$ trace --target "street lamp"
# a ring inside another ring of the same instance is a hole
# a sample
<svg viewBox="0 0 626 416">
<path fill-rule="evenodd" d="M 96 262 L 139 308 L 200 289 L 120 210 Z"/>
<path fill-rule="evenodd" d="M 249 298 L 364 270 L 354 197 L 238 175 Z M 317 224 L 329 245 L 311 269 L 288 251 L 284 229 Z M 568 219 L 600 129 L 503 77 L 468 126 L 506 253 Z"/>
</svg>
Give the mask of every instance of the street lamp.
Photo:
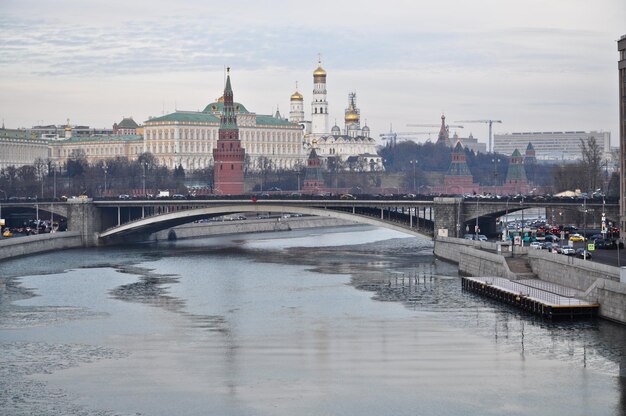
<svg viewBox="0 0 626 416">
<path fill-rule="evenodd" d="M 1 234 L 3 225 L 2 220 L 3 222 L 2 215 L 2 204 L 0 199 L 0 232 Z M 6 199 L 6 192 L 4 190 L 0 190 L 4 195 L 4 199 Z"/>
<path fill-rule="evenodd" d="M 106 163 L 107 162 L 103 163 L 102 168 L 104 172 L 104 195 L 106 195 L 107 189 L 107 177 L 108 167 Z"/>
<path fill-rule="evenodd" d="M 478 241 L 479 241 L 478 236 L 479 228 L 478 215 L 479 203 L 479 199 L 477 195 L 476 197 L 476 215 L 475 234 L 475 240 Z"/>
<path fill-rule="evenodd" d="M 587 222 L 586 224 L 587 218 L 586 197 L 587 196 L 583 196 L 583 212 L 584 216 L 583 231 L 583 260 L 586 260 L 586 246 L 585 242 L 586 238 L 586 232 Z"/>
<path fill-rule="evenodd" d="M 521 245 L 523 248 L 524 244 L 525 229 L 524 216 L 524 210 L 523 205 L 524 199 L 524 195 L 522 195 L 521 199 L 520 204 L 522 208 L 521 212 L 522 216 L 521 221 Z"/>
<path fill-rule="evenodd" d="M 409 163 L 413 165 L 413 191 L 417 194 L 419 193 L 416 187 L 416 167 L 418 163 L 418 161 L 416 160 L 410 160 Z"/>
<path fill-rule="evenodd" d="M 297 176 L 297 191 L 300 192 L 300 174 L 301 174 L 299 169 L 298 167 Z"/>
<path fill-rule="evenodd" d="M 496 185 L 497 187 L 497 179 L 498 175 L 497 168 L 497 164 L 501 162 L 500 158 L 495 157 L 491 160 L 494 164 L 494 183 L 493 181 L 494 189 Z M 495 189 L 494 190 L 495 192 Z"/>
<path fill-rule="evenodd" d="M 142 164 L 143 171 L 142 172 L 142 186 L 143 196 L 145 199 L 146 193 L 146 170 L 147 162 L 143 161 Z"/>
<path fill-rule="evenodd" d="M 504 227 L 503 236 L 503 241 L 508 241 L 508 206 L 510 198 L 511 197 L 507 195 L 507 198 L 505 212 L 505 218 L 503 223 Z"/>
</svg>

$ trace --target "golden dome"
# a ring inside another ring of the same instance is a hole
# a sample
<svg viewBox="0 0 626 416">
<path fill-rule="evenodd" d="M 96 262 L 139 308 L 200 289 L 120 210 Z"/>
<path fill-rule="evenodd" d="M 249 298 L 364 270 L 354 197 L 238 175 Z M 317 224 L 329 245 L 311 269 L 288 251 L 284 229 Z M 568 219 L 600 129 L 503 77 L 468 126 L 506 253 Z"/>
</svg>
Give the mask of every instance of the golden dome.
<svg viewBox="0 0 626 416">
<path fill-rule="evenodd" d="M 353 122 L 358 122 L 360 117 L 359 116 L 356 112 L 352 111 L 351 111 L 345 114 L 345 121 L 346 123 Z"/>
<path fill-rule="evenodd" d="M 303 101 L 303 96 L 297 91 L 291 95 L 291 101 Z"/>
<path fill-rule="evenodd" d="M 320 65 L 313 73 L 314 76 L 326 76 L 327 74 L 325 70 Z"/>
<path fill-rule="evenodd" d="M 223 103 L 224 101 L 224 95 L 223 95 L 217 99 L 217 102 Z"/>
</svg>

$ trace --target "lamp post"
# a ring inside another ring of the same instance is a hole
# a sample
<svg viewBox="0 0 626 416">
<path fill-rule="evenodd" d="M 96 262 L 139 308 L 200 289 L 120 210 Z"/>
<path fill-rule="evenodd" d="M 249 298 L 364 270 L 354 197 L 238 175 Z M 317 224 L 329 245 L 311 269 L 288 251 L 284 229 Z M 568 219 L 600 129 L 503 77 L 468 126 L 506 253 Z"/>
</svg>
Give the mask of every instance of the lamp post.
<svg viewBox="0 0 626 416">
<path fill-rule="evenodd" d="M 104 172 L 104 195 L 106 195 L 107 189 L 107 177 L 108 167 L 106 163 L 107 162 L 103 163 L 102 168 Z"/>
<path fill-rule="evenodd" d="M 495 191 L 495 187 L 498 185 L 497 180 L 498 175 L 497 170 L 497 165 L 500 161 L 500 158 L 495 157 L 491 160 L 494 164 L 494 179 L 493 183 L 494 187 L 494 193 L 496 193 Z"/>
<path fill-rule="evenodd" d="M 587 218 L 586 197 L 585 195 L 583 198 L 583 212 L 584 216 L 583 227 L 583 260 L 586 260 L 586 243 L 585 245 L 586 237 L 586 231 L 587 223 L 586 225 Z"/>
<path fill-rule="evenodd" d="M 143 195 L 141 196 L 145 198 L 146 194 L 146 168 L 147 162 L 143 161 L 145 162 L 142 162 L 142 189 Z"/>
<path fill-rule="evenodd" d="M 475 240 L 478 241 L 479 223 L 478 218 L 479 218 L 478 214 L 479 204 L 479 199 L 477 195 L 476 197 L 476 215 L 475 234 Z"/>
<path fill-rule="evenodd" d="M 416 159 L 408 161 L 413 165 L 413 191 L 417 194 L 419 193 L 416 187 L 416 166 L 418 162 Z"/>
<path fill-rule="evenodd" d="M 504 227 L 503 237 L 503 241 L 507 241 L 508 239 L 508 206 L 510 198 L 511 197 L 507 195 L 507 198 L 505 212 L 505 219 L 503 223 Z"/>
<path fill-rule="evenodd" d="M 0 199 L 0 234 L 2 231 L 3 225 L 2 220 L 3 222 L 2 215 L 2 203 Z M 0 190 L 4 195 L 4 199 L 6 199 L 6 192 L 4 190 Z"/>
<path fill-rule="evenodd" d="M 297 176 L 297 190 L 299 194 L 301 188 L 300 187 L 300 174 L 301 174 L 299 169 L 298 167 Z"/>
<path fill-rule="evenodd" d="M 520 204 L 522 208 L 521 212 L 522 216 L 521 221 L 521 245 L 523 248 L 524 244 L 525 229 L 524 218 L 524 209 L 523 207 L 524 197 L 523 194 L 520 203 Z"/>
</svg>

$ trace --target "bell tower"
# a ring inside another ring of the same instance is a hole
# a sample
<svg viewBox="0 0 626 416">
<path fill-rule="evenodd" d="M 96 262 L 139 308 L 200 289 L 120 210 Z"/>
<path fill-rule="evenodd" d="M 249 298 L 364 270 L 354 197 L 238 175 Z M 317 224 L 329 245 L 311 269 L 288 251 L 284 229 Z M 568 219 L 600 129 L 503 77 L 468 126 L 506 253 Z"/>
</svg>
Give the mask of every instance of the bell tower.
<svg viewBox="0 0 626 416">
<path fill-rule="evenodd" d="M 313 72 L 314 82 L 311 119 L 312 123 L 311 134 L 318 136 L 328 134 L 328 104 L 326 100 L 327 91 L 326 90 L 326 71 L 321 66 L 321 59 L 318 59 L 318 68 Z"/>
</svg>

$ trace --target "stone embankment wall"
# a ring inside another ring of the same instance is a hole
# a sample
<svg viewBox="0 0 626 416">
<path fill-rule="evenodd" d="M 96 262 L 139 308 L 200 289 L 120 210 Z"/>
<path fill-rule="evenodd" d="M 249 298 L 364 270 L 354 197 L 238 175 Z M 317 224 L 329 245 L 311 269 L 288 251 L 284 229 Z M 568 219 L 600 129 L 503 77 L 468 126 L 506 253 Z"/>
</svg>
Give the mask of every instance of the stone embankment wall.
<svg viewBox="0 0 626 416">
<path fill-rule="evenodd" d="M 0 241 L 0 260 L 44 252 L 71 248 L 82 247 L 83 243 L 80 232 L 76 231 L 67 231 L 48 234 L 35 235 L 24 237 L 17 237 L 6 239 Z"/>
<path fill-rule="evenodd" d="M 626 324 L 626 283 L 620 283 L 619 268 L 549 252 L 545 251 L 518 247 L 514 247 L 513 256 L 527 253 L 527 258 L 533 272 L 540 280 L 579 290 L 581 299 L 600 303 L 599 316 L 607 319 Z M 495 243 L 482 242 L 453 238 L 437 237 L 435 241 L 435 248 L 434 252 L 436 256 L 459 264 L 459 272 L 473 276 L 494 276 L 515 279 L 515 274 L 510 271 L 503 255 L 496 254 L 497 247 Z M 503 246 L 502 251 L 505 256 L 511 256 Z"/>
<path fill-rule="evenodd" d="M 504 256 L 511 256 L 510 246 L 492 242 L 477 241 L 447 237 L 436 237 L 434 253 L 437 257 L 459 264 L 459 273 L 472 276 L 496 276 L 514 279 L 516 275 L 510 271 Z M 502 253 L 497 255 L 499 245 Z"/>
<path fill-rule="evenodd" d="M 600 303 L 599 316 L 622 323 L 626 323 L 626 283 L 620 283 L 619 268 L 571 257 L 545 252 L 541 250 L 531 250 L 528 256 L 529 262 L 533 271 L 542 280 L 563 286 L 573 288 L 584 293 L 581 297 L 588 301 Z"/>
<path fill-rule="evenodd" d="M 357 225 L 357 223 L 347 221 L 333 218 L 315 217 L 295 217 L 291 218 L 281 218 L 280 222 L 277 218 L 261 220 L 245 220 L 199 223 L 194 223 L 186 224 L 157 232 L 151 235 L 150 240 L 159 241 L 171 239 L 194 238 L 215 235 L 262 232 L 285 231 L 297 229 L 324 227 L 331 227 L 353 225 Z"/>
</svg>

